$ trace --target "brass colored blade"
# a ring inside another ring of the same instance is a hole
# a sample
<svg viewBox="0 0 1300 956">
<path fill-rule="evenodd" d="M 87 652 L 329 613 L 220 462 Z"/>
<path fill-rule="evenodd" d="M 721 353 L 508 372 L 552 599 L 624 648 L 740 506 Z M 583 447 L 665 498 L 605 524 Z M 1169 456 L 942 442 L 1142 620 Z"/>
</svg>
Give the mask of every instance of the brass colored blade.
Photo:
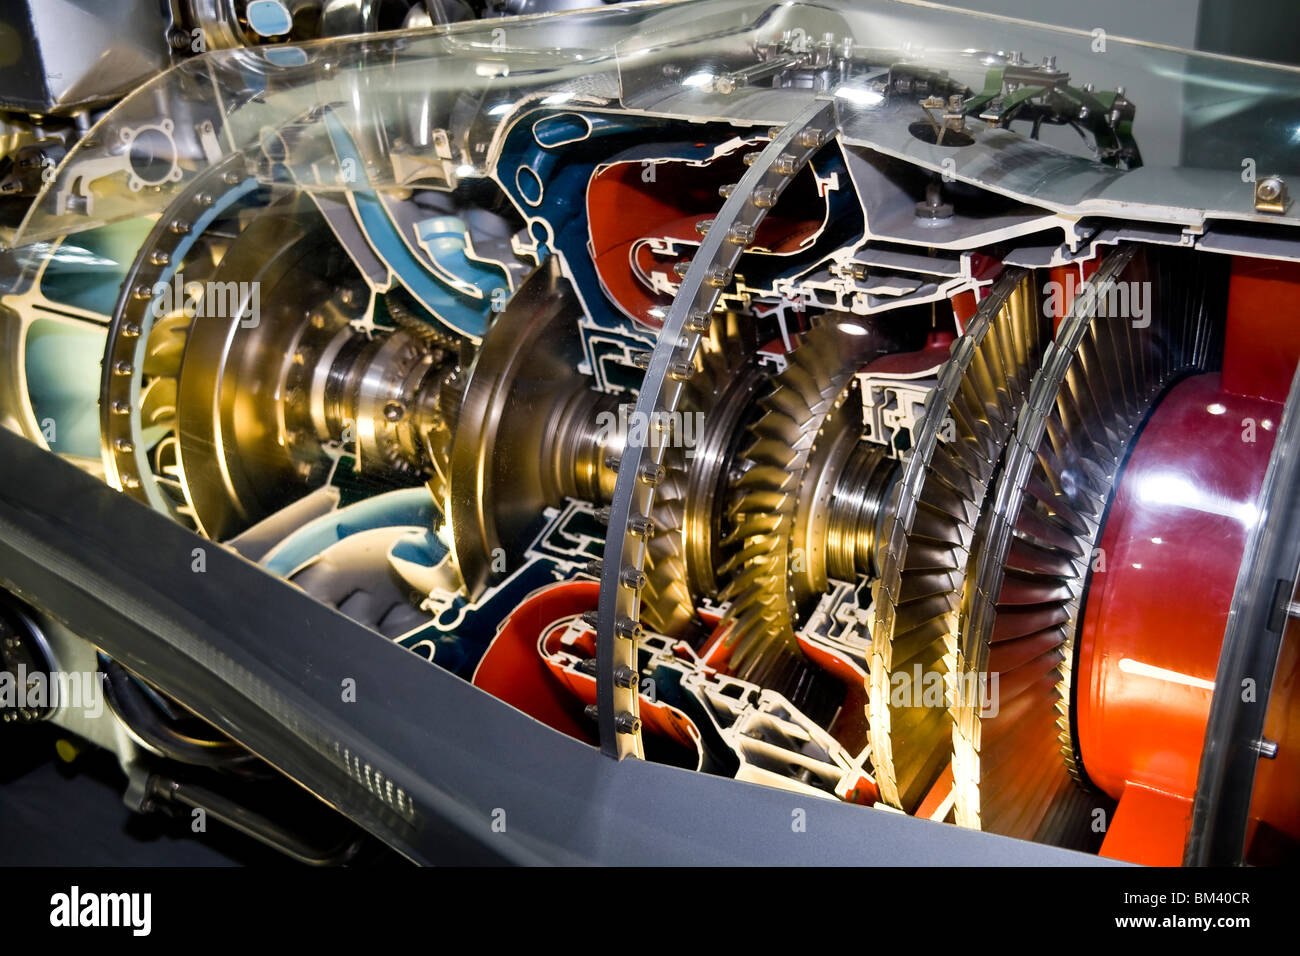
<svg viewBox="0 0 1300 956">
<path fill-rule="evenodd" d="M 955 816 L 959 824 L 1027 839 L 1067 842 L 1079 830 L 1069 714 L 1073 645 L 1090 558 L 1101 532 L 1102 518 L 1128 449 L 1165 386 L 1206 359 L 1204 316 L 1188 315 L 1188 304 L 1200 297 L 1153 295 L 1150 328 L 1079 302 L 1057 331 L 1055 347 L 1035 376 L 981 523 L 974 559 L 967 565 L 956 658 L 960 663 L 953 709 Z M 1157 275 L 1156 294 L 1170 290 L 1175 282 L 1167 254 L 1123 248 L 1108 257 L 1092 280 L 1099 302 L 1113 284 Z M 1193 274 L 1185 264 L 1178 274 Z"/>
<path fill-rule="evenodd" d="M 1051 325 L 1044 313 L 1033 276 L 1021 270 L 1009 270 L 992 288 L 940 372 L 899 482 L 896 507 L 886 518 L 883 534 L 887 547 L 880 576 L 873 586 L 875 618 L 872 640 L 868 712 L 872 758 L 883 801 L 912 812 L 947 766 L 952 752 L 952 727 L 946 694 L 934 700 L 935 681 L 946 681 L 958 669 L 957 626 L 964 580 L 980 511 L 1003 449 L 1011 439 L 1017 409 L 1051 339 Z"/>
</svg>

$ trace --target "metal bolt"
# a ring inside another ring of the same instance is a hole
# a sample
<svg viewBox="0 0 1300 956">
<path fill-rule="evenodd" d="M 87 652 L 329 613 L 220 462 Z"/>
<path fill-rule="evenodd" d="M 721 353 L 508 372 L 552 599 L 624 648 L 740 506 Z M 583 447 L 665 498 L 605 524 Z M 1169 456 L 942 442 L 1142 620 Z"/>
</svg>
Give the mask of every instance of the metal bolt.
<svg viewBox="0 0 1300 956">
<path fill-rule="evenodd" d="M 625 665 L 621 665 L 614 669 L 613 676 L 614 683 L 618 686 L 630 689 L 636 687 L 639 682 L 639 676 L 636 670 Z"/>
<path fill-rule="evenodd" d="M 636 537 L 649 538 L 653 532 L 653 525 L 648 517 L 641 515 L 636 515 L 629 518 L 627 529 L 628 533 Z"/>
<path fill-rule="evenodd" d="M 727 241 L 735 245 L 746 246 L 752 243 L 755 238 L 755 229 L 753 225 L 739 224 L 735 224 L 728 231 L 726 237 Z"/>
<path fill-rule="evenodd" d="M 688 315 L 685 322 L 685 327 L 688 331 L 699 334 L 703 334 L 709 330 L 712 319 L 709 312 L 702 310 L 692 310 Z"/>
<path fill-rule="evenodd" d="M 1278 175 L 1271 175 L 1260 179 L 1255 183 L 1254 198 L 1255 209 L 1263 212 L 1284 213 L 1290 205 L 1290 201 L 1286 181 Z"/>
<path fill-rule="evenodd" d="M 798 145 L 807 148 L 816 148 L 823 144 L 824 133 L 821 129 L 809 128 L 800 132 L 797 138 Z"/>
<path fill-rule="evenodd" d="M 619 733 L 630 734 L 635 734 L 639 732 L 641 728 L 641 722 L 639 718 L 628 712 L 620 712 L 615 719 L 615 727 Z"/>
<path fill-rule="evenodd" d="M 668 369 L 668 373 L 671 378 L 678 380 L 685 380 L 691 377 L 693 370 L 692 363 L 680 360 L 670 362 Z"/>
<path fill-rule="evenodd" d="M 730 271 L 719 267 L 715 267 L 709 271 L 706 281 L 709 286 L 717 288 L 724 288 L 729 285 L 732 279 L 732 275 Z"/>
<path fill-rule="evenodd" d="M 665 468 L 659 464 L 651 461 L 643 463 L 639 471 L 638 477 L 645 483 L 653 486 L 658 484 L 664 479 L 666 472 Z"/>
</svg>

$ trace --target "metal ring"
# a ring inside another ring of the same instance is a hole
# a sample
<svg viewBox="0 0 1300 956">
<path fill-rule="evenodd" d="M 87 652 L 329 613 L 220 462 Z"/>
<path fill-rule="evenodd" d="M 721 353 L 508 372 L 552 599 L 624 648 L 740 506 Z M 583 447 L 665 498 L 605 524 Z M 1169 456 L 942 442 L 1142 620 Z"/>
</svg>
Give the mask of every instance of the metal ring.
<svg viewBox="0 0 1300 956">
<path fill-rule="evenodd" d="M 637 422 L 668 423 L 684 391 L 682 381 L 671 374 L 693 358 L 723 289 L 730 284 L 734 267 L 772 203 L 756 204 L 754 196 L 763 187 L 778 195 L 838 127 L 834 100 L 816 100 L 774 136 L 728 195 L 682 281 L 651 356 L 635 408 Z M 597 694 L 598 724 L 602 751 L 614 757 L 644 757 L 638 713 L 638 687 L 621 687 L 614 680 L 615 669 L 625 666 L 636 671 L 640 586 L 644 581 L 645 539 L 629 529 L 643 527 L 650 516 L 655 487 L 640 478 L 647 463 L 662 464 L 665 444 L 655 436 L 647 443 L 627 444 L 621 459 L 612 500 L 601 575 L 597 631 Z"/>
</svg>

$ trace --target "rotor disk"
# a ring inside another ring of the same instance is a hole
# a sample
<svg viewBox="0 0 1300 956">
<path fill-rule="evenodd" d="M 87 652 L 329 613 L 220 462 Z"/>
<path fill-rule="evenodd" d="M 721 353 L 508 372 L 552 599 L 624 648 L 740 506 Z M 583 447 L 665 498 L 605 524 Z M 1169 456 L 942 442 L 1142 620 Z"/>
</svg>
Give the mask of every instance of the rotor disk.
<svg viewBox="0 0 1300 956">
<path fill-rule="evenodd" d="M 1203 369 L 1210 357 L 1211 329 L 1203 308 L 1206 270 L 1170 265 L 1170 255 L 1125 248 L 1110 255 L 1090 283 L 1094 296 L 1081 295 L 1059 329 L 1054 346 L 1033 382 L 980 530 L 976 557 L 968 567 L 961 621 L 953 720 L 955 811 L 957 823 L 1022 838 L 1064 842 L 1078 824 L 1059 808 L 1078 792 L 1070 772 L 1076 769 L 1070 731 L 1070 688 L 1074 637 L 1085 586 L 1107 506 L 1128 451 L 1146 418 L 1170 385 L 1185 373 Z M 1118 284 L 1141 282 L 1152 289 L 1146 321 L 1111 315 L 1105 304 Z"/>
<path fill-rule="evenodd" d="M 1013 268 L 995 283 L 941 370 L 894 493 L 894 506 L 884 522 L 881 570 L 872 588 L 874 613 L 868 703 L 869 734 L 873 765 L 883 801 L 913 812 L 944 771 L 951 757 L 951 722 L 945 699 L 949 677 L 956 667 L 958 612 L 978 516 L 1033 374 L 1050 342 L 1052 329 L 1042 309 L 1034 276 Z"/>
</svg>

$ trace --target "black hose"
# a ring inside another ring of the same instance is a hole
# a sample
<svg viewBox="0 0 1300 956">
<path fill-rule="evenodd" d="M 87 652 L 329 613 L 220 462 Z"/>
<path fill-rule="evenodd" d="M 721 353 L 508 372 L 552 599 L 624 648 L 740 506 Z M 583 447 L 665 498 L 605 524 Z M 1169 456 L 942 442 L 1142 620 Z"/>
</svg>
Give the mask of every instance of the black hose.
<svg viewBox="0 0 1300 956">
<path fill-rule="evenodd" d="M 202 786 L 153 775 L 148 780 L 148 792 L 153 797 L 199 809 L 221 822 L 303 864 L 313 866 L 333 866 L 345 864 L 355 855 L 364 840 L 359 834 L 351 833 L 333 847 L 323 848 L 315 846 L 265 817 L 246 808 L 230 798 Z"/>
<path fill-rule="evenodd" d="M 101 658 L 101 668 L 105 676 L 104 683 L 109 705 L 130 731 L 165 757 L 186 764 L 208 767 L 226 767 L 253 762 L 258 758 L 233 741 L 204 739 L 189 736 L 169 725 L 165 718 L 149 700 L 144 690 L 122 666 L 113 660 Z"/>
</svg>

